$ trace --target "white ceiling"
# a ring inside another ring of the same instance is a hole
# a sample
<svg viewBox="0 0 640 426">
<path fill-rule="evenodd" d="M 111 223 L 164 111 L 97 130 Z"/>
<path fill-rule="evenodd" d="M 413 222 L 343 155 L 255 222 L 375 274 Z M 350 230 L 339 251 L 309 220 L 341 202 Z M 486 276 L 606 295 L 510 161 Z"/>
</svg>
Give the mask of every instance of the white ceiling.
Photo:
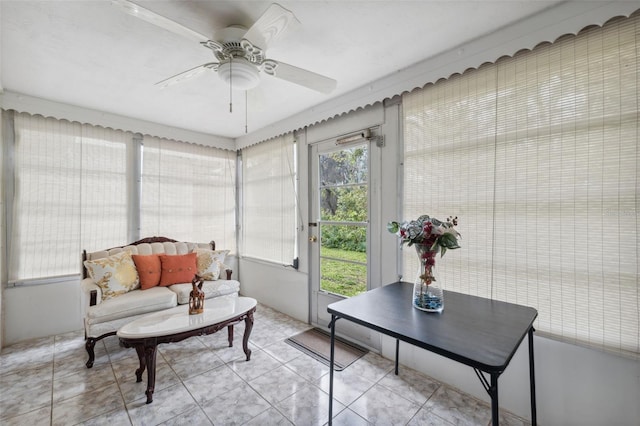
<svg viewBox="0 0 640 426">
<path fill-rule="evenodd" d="M 230 89 L 212 72 L 204 73 L 194 79 L 161 89 L 155 83 L 182 71 L 213 60 L 212 52 L 192 41 L 126 14 L 108 0 L 44 1 L 0 1 L 2 47 L 0 82 L 4 90 L 204 133 L 233 138 L 245 135 L 245 97 L 242 91 L 233 91 L 233 113 L 229 112 Z M 398 71 L 533 14 L 560 1 L 373 1 L 298 1 L 280 0 L 279 4 L 295 14 L 300 24 L 271 46 L 266 56 L 337 79 L 337 90 L 327 95 L 264 75 L 259 86 L 248 93 L 248 131 L 252 132 Z M 249 28 L 273 1 L 267 0 L 249 1 L 135 1 L 140 5 L 201 33 L 212 36 L 219 30 L 235 23 Z"/>
</svg>

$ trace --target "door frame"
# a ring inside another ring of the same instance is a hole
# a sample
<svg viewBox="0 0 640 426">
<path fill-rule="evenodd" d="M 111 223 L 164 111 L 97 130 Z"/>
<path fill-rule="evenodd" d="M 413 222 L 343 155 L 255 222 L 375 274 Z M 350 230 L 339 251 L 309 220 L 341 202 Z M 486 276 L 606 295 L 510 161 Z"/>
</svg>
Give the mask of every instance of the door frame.
<svg viewBox="0 0 640 426">
<path fill-rule="evenodd" d="M 337 145 L 336 140 L 345 135 L 338 136 L 308 144 L 308 184 L 309 202 L 307 235 L 308 253 L 309 318 L 312 325 L 323 328 L 329 324 L 330 316 L 326 310 L 326 305 L 344 298 L 320 290 L 319 273 L 320 248 L 318 242 L 310 242 L 310 238 L 314 237 L 319 240 L 319 227 L 317 223 L 319 215 L 319 205 L 317 181 L 318 168 L 317 159 L 318 154 L 336 151 L 363 143 L 362 139 L 348 144 Z M 371 137 L 364 140 L 368 142 L 368 216 L 367 239 L 367 290 L 381 286 L 379 262 L 381 250 L 380 243 L 381 225 L 381 206 L 382 200 L 380 190 L 382 143 L 383 138 L 380 134 L 380 126 L 369 127 Z M 337 333 L 372 349 L 380 349 L 380 337 L 367 329 L 348 322 L 337 325 Z M 319 312 L 321 304 L 324 308 L 323 312 Z"/>
</svg>

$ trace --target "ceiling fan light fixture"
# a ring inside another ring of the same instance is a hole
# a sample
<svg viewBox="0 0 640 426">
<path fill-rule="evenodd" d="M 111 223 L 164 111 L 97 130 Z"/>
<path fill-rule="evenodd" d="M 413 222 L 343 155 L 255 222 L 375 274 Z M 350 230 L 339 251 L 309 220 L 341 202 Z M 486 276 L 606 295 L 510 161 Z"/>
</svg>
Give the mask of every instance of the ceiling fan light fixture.
<svg viewBox="0 0 640 426">
<path fill-rule="evenodd" d="M 224 82 L 235 89 L 244 90 L 248 90 L 257 86 L 260 82 L 259 71 L 257 67 L 245 59 L 243 58 L 234 58 L 232 61 L 221 63 L 218 68 L 218 75 Z"/>
</svg>

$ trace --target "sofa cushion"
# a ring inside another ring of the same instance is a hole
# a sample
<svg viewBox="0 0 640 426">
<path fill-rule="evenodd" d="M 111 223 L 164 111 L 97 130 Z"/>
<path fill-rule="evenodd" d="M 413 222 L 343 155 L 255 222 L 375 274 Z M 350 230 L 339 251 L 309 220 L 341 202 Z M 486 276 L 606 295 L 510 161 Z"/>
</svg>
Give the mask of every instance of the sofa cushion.
<svg viewBox="0 0 640 426">
<path fill-rule="evenodd" d="M 197 263 L 198 275 L 205 280 L 217 280 L 223 267 L 226 256 L 229 252 L 229 250 L 216 250 L 198 249 L 198 248 L 194 250 L 197 256 Z"/>
<path fill-rule="evenodd" d="M 147 290 L 134 290 L 115 298 L 110 299 L 96 305 L 88 307 L 86 315 L 88 324 L 94 324 L 118 319 L 175 307 L 177 304 L 177 297 L 175 293 L 167 288 L 163 287 L 154 287 Z"/>
<path fill-rule="evenodd" d="M 153 255 L 132 255 L 132 257 L 139 275 L 141 289 L 145 290 L 159 285 L 161 276 L 161 263 L 159 255 L 151 254 Z"/>
<path fill-rule="evenodd" d="M 196 253 L 190 253 L 182 255 L 160 255 L 161 269 L 160 286 L 167 286 L 179 283 L 190 283 L 197 272 L 196 259 Z"/>
<path fill-rule="evenodd" d="M 125 294 L 140 287 L 138 274 L 130 251 L 124 251 L 120 253 L 100 259 L 83 261 L 89 275 L 97 285 L 101 288 L 103 301 Z"/>
<path fill-rule="evenodd" d="M 240 284 L 237 280 L 217 280 L 215 281 L 204 281 L 202 289 L 205 294 L 205 299 L 231 294 L 239 292 Z M 178 304 L 185 304 L 189 303 L 189 295 L 193 288 L 192 284 L 176 284 L 169 287 L 169 289 L 177 295 Z"/>
</svg>

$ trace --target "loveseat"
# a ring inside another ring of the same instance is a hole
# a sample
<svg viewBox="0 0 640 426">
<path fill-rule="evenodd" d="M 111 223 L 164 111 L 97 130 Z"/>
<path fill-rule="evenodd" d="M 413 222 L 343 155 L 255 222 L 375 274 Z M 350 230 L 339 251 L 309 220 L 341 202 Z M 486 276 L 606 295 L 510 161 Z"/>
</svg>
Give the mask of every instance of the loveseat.
<svg viewBox="0 0 640 426">
<path fill-rule="evenodd" d="M 223 263 L 229 250 L 215 250 L 215 242 L 205 243 L 181 242 L 164 237 L 150 237 L 132 243 L 128 245 L 90 253 L 83 251 L 82 260 L 82 276 L 83 312 L 86 347 L 89 357 L 86 363 L 87 368 L 91 368 L 95 359 L 94 348 L 97 342 L 109 336 L 115 335 L 118 329 L 125 324 L 147 314 L 189 303 L 189 294 L 192 289 L 191 281 L 196 273 L 205 279 L 202 289 L 205 294 L 205 299 L 222 296 L 237 297 L 240 285 L 239 281 L 231 279 L 232 270 Z"/>
</svg>

